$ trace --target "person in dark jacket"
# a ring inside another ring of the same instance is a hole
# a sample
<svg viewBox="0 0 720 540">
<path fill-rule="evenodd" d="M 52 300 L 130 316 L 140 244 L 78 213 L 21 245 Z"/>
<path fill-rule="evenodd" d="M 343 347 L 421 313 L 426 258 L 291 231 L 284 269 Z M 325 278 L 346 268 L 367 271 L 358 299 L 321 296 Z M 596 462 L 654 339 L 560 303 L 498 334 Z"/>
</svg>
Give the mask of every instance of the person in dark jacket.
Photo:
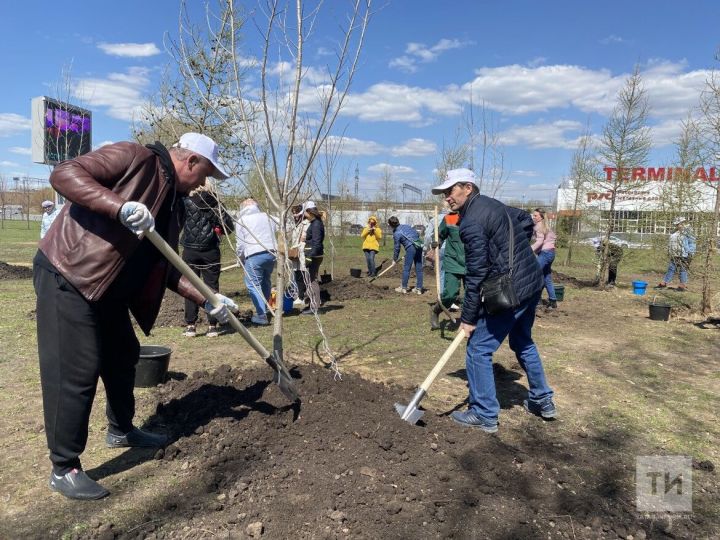
<svg viewBox="0 0 720 540">
<path fill-rule="evenodd" d="M 304 206 L 304 217 L 310 222 L 305 232 L 304 258 L 307 269 L 309 282 L 307 285 L 307 306 L 300 314 L 309 315 L 316 313 L 321 304 L 319 281 L 319 269 L 323 259 L 324 253 L 323 242 L 324 244 L 325 229 L 322 219 L 322 215 L 312 201 L 308 201 Z"/>
<path fill-rule="evenodd" d="M 215 309 L 165 258 L 143 235 L 152 228 L 176 250 L 183 219 L 181 197 L 205 182 L 206 176 L 226 177 L 217 164 L 217 144 L 204 134 L 186 133 L 170 151 L 159 143 L 147 146 L 124 142 L 111 144 L 56 166 L 49 178 L 52 187 L 68 201 L 43 240 L 34 259 L 33 278 L 37 299 L 36 322 L 45 429 L 52 467 L 49 488 L 71 499 L 100 499 L 110 493 L 82 470 L 80 457 L 87 443 L 89 418 L 99 377 L 103 380 L 107 401 L 108 429 L 105 440 L 109 448 L 164 446 L 167 437 L 133 427 L 135 402 L 133 392 L 136 365 L 139 358 L 139 345 L 130 317 L 130 311 L 141 330 L 148 335 L 155 321 L 166 287 L 204 306 L 220 322 L 229 320 L 228 308 L 238 309 L 232 301 L 218 294 L 223 305 Z"/>
<path fill-rule="evenodd" d="M 222 236 L 233 231 L 234 225 L 232 217 L 219 202 L 211 184 L 208 180 L 205 185 L 193 190 L 188 197 L 183 198 L 185 213 L 185 222 L 180 242 L 183 247 L 182 258 L 213 291 L 219 291 L 219 283 L 221 260 L 220 244 Z M 185 299 L 185 322 L 187 326 L 183 335 L 189 337 L 196 336 L 196 324 L 199 310 L 196 302 Z M 208 316 L 207 338 L 219 336 L 220 328 L 213 316 Z"/>
<path fill-rule="evenodd" d="M 523 405 L 528 411 L 545 419 L 550 419 L 556 416 L 552 390 L 547 384 L 541 359 L 531 336 L 535 313 L 543 285 L 542 271 L 530 246 L 533 229 L 533 220 L 527 212 L 506 206 L 498 200 L 480 195 L 473 172 L 467 168 L 448 171 L 444 182 L 431 191 L 435 194 L 443 194 L 451 209 L 460 212 L 460 234 L 465 250 L 466 274 L 466 289 L 461 318 L 461 329 L 468 339 L 466 364 L 469 392 L 469 406 L 467 411 L 455 411 L 451 418 L 461 425 L 478 428 L 490 433 L 496 432 L 500 407 L 496 394 L 492 361 L 493 355 L 507 336 L 511 348 L 528 376 L 529 394 Z M 512 281 L 519 303 L 517 308 L 493 315 L 488 314 L 483 307 L 483 285 L 486 279 L 509 272 L 509 233 L 514 235 L 514 249 Z"/>
<path fill-rule="evenodd" d="M 388 220 L 388 224 L 393 232 L 393 239 L 394 245 L 393 260 L 396 264 L 399 259 L 401 246 L 405 249 L 405 260 L 402 277 L 401 286 L 394 290 L 403 294 L 407 294 L 409 290 L 408 287 L 410 271 L 414 264 L 416 277 L 416 286 L 414 290 L 418 294 L 423 294 L 423 282 L 422 255 L 423 245 L 418 233 L 414 228 L 404 224 L 400 224 L 397 216 L 391 216 Z"/>
</svg>

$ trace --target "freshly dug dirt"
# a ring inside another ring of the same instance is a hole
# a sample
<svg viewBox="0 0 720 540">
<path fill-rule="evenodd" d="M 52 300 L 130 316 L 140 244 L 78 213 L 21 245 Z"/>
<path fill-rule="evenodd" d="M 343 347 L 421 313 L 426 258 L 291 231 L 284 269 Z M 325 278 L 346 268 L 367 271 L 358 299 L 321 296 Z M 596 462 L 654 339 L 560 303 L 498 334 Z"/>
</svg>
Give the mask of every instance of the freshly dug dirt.
<svg viewBox="0 0 720 540">
<path fill-rule="evenodd" d="M 646 519 L 634 512 L 630 490 L 619 481 L 617 456 L 626 439 L 622 433 L 578 434 L 576 440 L 559 442 L 552 424 L 538 419 L 511 444 L 501 437 L 456 426 L 448 417 L 425 412 L 425 425 L 413 426 L 401 421 L 393 409 L 394 401 L 407 402 L 413 392 L 366 381 L 351 374 L 336 382 L 328 371 L 308 365 L 295 372 L 303 404 L 291 407 L 269 380 L 269 370 L 239 371 L 223 365 L 212 373 L 199 372 L 182 381 L 174 380 L 158 388 L 157 414 L 149 421 L 150 427 L 166 430 L 173 442 L 154 457 L 165 462 L 156 480 L 170 479 L 166 492 L 147 507 L 144 514 L 121 526 L 94 517 L 93 528 L 73 534 L 73 538 L 258 538 L 476 538 L 668 538 L 689 538 L 712 526 L 699 515 L 668 525 L 664 519 Z M 510 379 L 518 375 L 507 369 Z"/>
<path fill-rule="evenodd" d="M 321 285 L 321 289 L 327 296 L 328 300 L 339 301 L 345 301 L 355 299 L 379 299 L 388 297 L 394 294 L 387 285 L 381 285 L 376 282 L 370 283 L 366 278 L 358 278 L 348 277 L 336 279 L 329 283 Z"/>
<path fill-rule="evenodd" d="M 0 261 L 0 279 L 28 279 L 33 277 L 32 269 L 28 267 L 11 265 L 7 263 Z"/>
</svg>

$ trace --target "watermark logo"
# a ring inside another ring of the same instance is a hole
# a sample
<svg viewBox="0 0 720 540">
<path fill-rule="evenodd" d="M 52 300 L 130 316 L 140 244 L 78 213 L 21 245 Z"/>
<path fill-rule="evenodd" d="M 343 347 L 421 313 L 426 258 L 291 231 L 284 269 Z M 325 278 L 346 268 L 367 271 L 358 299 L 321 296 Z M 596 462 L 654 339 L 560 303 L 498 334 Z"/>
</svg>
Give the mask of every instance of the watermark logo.
<svg viewBox="0 0 720 540">
<path fill-rule="evenodd" d="M 692 512 L 692 462 L 690 457 L 682 456 L 636 456 L 636 507 L 639 512 Z"/>
</svg>

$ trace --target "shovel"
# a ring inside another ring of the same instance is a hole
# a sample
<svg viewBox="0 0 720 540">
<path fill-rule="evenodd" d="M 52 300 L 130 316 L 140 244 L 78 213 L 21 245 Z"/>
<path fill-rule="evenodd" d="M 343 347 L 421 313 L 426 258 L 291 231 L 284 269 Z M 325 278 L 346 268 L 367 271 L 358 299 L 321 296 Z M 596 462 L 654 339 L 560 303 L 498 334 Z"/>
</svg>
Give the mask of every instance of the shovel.
<svg viewBox="0 0 720 540">
<path fill-rule="evenodd" d="M 393 260 L 392 264 L 391 264 L 384 270 L 369 280 L 369 282 L 372 282 L 387 272 L 396 265 L 396 262 Z"/>
<path fill-rule="evenodd" d="M 419 403 L 425 396 L 429 388 L 452 355 L 460 344 L 465 338 L 464 330 L 460 329 L 453 341 L 446 350 L 441 357 L 430 373 L 423 382 L 407 406 L 397 403 L 394 406 L 401 419 L 413 425 L 415 425 L 425 412 L 418 409 Z"/>
<path fill-rule="evenodd" d="M 222 272 L 235 268 L 239 267 L 240 265 L 240 264 L 236 262 L 236 263 L 223 267 L 219 270 Z"/>
<path fill-rule="evenodd" d="M 444 305 L 442 301 L 441 294 L 442 292 L 440 286 L 440 262 L 439 233 L 438 210 L 437 206 L 434 206 L 434 224 L 434 240 L 436 245 L 435 250 L 434 267 L 435 271 L 437 295 L 438 303 L 442 310 L 449 318 L 454 325 L 456 323 L 456 319 Z"/>
<path fill-rule="evenodd" d="M 229 313 L 229 321 L 231 325 L 245 340 L 273 369 L 275 373 L 273 380 L 278 386 L 280 391 L 292 402 L 298 401 L 299 397 L 292 378 L 280 355 L 276 352 L 271 354 L 263 346 L 240 322 L 233 313 Z M 145 235 L 176 269 L 182 273 L 192 284 L 215 308 L 222 305 L 213 291 L 192 270 L 155 230 L 147 230 Z"/>
</svg>

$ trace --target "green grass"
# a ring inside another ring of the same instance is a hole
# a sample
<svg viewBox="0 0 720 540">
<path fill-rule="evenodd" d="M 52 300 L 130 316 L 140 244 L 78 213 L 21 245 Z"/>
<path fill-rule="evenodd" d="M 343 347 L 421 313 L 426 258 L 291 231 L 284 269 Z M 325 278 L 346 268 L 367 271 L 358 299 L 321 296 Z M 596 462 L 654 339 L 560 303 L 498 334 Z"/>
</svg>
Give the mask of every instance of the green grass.
<svg viewBox="0 0 720 540">
<path fill-rule="evenodd" d="M 7 262 L 14 264 L 31 264 L 33 256 L 37 250 L 37 244 L 39 240 L 40 232 L 40 223 L 30 221 L 28 229 L 28 222 L 5 220 L 2 229 L 0 229 L 0 261 Z"/>
</svg>

